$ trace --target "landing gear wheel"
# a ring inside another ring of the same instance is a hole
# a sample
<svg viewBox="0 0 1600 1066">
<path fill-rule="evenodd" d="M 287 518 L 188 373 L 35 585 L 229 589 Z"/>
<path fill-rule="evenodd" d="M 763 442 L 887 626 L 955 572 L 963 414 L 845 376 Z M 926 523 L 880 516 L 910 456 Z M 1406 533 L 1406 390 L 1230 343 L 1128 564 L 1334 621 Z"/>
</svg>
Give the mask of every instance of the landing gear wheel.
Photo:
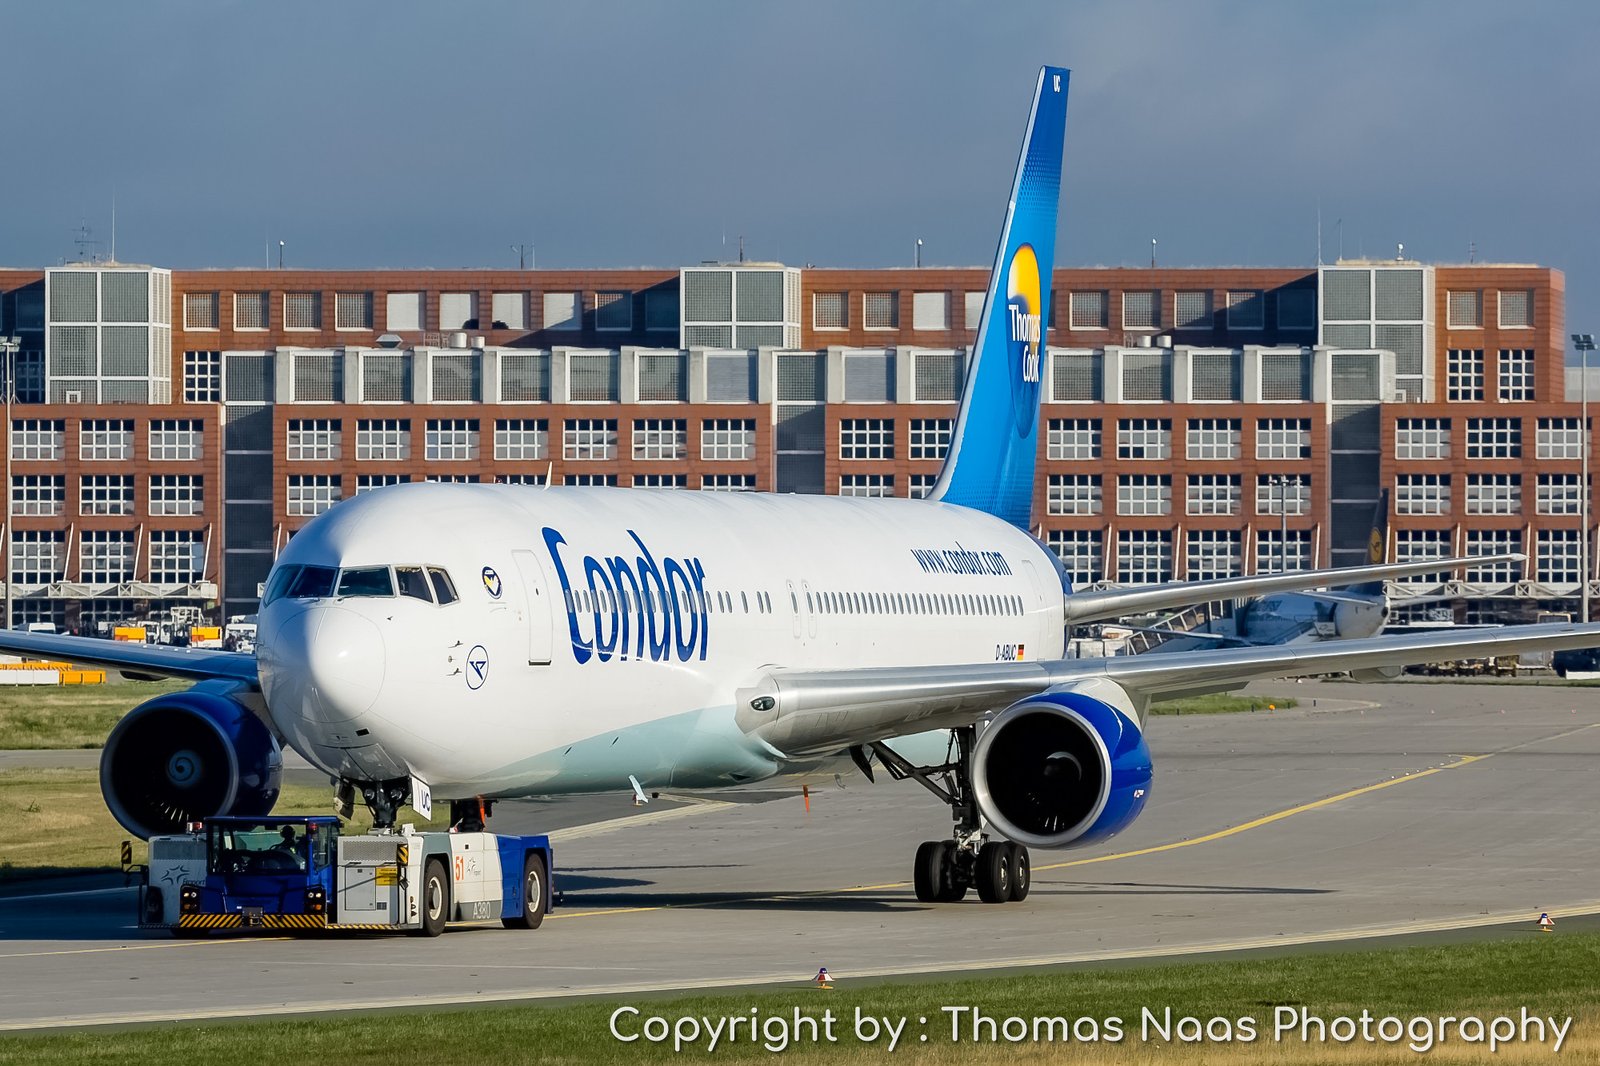
<svg viewBox="0 0 1600 1066">
<path fill-rule="evenodd" d="M 503 927 L 529 930 L 536 929 L 542 924 L 547 907 L 545 862 L 541 854 L 530 852 L 525 858 L 523 878 L 523 908 L 520 916 L 512 918 L 502 918 Z"/>
<path fill-rule="evenodd" d="M 438 937 L 444 930 L 448 919 L 450 886 L 444 864 L 439 859 L 429 859 L 425 867 L 421 891 L 422 925 L 416 934 L 425 937 Z"/>
<path fill-rule="evenodd" d="M 1027 898 L 1031 885 L 1031 865 L 1028 849 L 1022 845 L 1013 843 L 1009 845 L 1011 852 L 1011 884 L 1010 901 L 1021 902 Z"/>
<path fill-rule="evenodd" d="M 926 841 L 918 847 L 914 863 L 914 884 L 916 897 L 919 902 L 944 902 L 947 883 L 948 854 L 948 843 L 941 841 Z"/>
<path fill-rule="evenodd" d="M 1011 847 L 1007 842 L 989 841 L 983 845 L 979 853 L 976 870 L 976 882 L 980 898 L 986 903 L 1001 903 L 1009 901 L 1012 889 L 1011 868 Z"/>
</svg>

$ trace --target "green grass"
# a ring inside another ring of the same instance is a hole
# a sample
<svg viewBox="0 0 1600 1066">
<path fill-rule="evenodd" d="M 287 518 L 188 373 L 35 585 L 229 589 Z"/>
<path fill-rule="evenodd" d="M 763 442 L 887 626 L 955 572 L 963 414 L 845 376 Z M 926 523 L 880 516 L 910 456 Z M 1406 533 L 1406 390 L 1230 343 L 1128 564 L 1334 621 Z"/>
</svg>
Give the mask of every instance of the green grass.
<svg viewBox="0 0 1600 1066">
<path fill-rule="evenodd" d="M 1217 714 L 1281 710 L 1296 707 L 1297 699 L 1279 696 L 1242 696 L 1215 694 L 1153 703 L 1149 713 L 1159 715 L 1204 714 Z"/>
<path fill-rule="evenodd" d="M 1376 1016 L 1516 1014 L 1519 1007 L 1559 1019 L 1575 1015 L 1561 1060 L 1594 1062 L 1600 1047 L 1594 1031 L 1600 994 L 1600 933 L 1529 934 L 1473 944 L 1342 953 L 1314 953 L 1234 961 L 1031 973 L 946 982 L 878 983 L 843 981 L 831 992 L 799 987 L 676 997 L 641 997 L 551 1005 L 535 1003 L 266 1021 L 185 1023 L 135 1029 L 0 1037 L 0 1065 L 183 1063 L 187 1066 L 231 1066 L 268 1057 L 279 1064 L 340 1062 L 341 1066 L 388 1066 L 396 1061 L 424 1061 L 433 1066 L 509 1063 L 772 1062 L 771 1055 L 746 1039 L 707 1055 L 703 1046 L 675 1055 L 670 1044 L 618 1043 L 609 1033 L 608 1018 L 623 1003 L 673 1021 L 683 1017 L 758 1016 L 835 1015 L 838 1043 L 798 1043 L 784 1053 L 811 1062 L 1050 1062 L 1139 1063 L 1414 1062 L 1419 1058 L 1404 1046 L 1273 1043 L 1271 1023 L 1275 1005 L 1297 1005 L 1326 1018 L 1369 1010 Z M 952 1042 L 947 1006 L 967 1006 L 993 1017 L 1121 1018 L 1125 1035 L 1122 1043 L 1062 1044 Z M 1261 1038 L 1254 1043 L 1169 1045 L 1148 1041 L 1140 1030 L 1141 1008 L 1199 1017 L 1255 1018 Z M 1550 1045 L 1504 1048 L 1491 1059 L 1485 1047 L 1452 1041 L 1427 1055 L 1429 1064 L 1550 1060 Z M 886 1041 L 864 1044 L 854 1037 L 853 1017 L 856 1010 L 908 1020 L 901 1046 L 891 1056 Z M 558 927 L 534 934 L 538 954 L 562 952 Z"/>
<path fill-rule="evenodd" d="M 132 836 L 113 819 L 101 796 L 96 769 L 16 769 L 0 772 L 0 884 L 58 876 L 118 870 L 119 844 Z M 286 784 L 273 813 L 277 815 L 332 814 L 332 789 Z M 371 824 L 365 808 L 358 804 L 349 831 L 362 831 Z M 413 814 L 410 820 L 420 828 L 446 828 L 448 805 L 444 805 L 438 823 L 425 823 Z M 145 862 L 145 843 L 134 838 L 134 863 Z"/>
<path fill-rule="evenodd" d="M 0 750 L 99 748 L 117 721 L 134 706 L 157 695 L 189 687 L 192 682 L 180 681 L 114 683 L 82 686 L 0 686 Z"/>
</svg>

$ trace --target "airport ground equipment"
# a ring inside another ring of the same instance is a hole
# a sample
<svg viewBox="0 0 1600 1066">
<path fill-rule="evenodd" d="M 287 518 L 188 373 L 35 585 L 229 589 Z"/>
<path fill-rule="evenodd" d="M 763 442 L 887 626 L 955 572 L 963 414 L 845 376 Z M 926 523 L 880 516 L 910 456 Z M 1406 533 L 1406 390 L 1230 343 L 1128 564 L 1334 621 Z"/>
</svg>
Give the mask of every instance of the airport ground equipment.
<svg viewBox="0 0 1600 1066">
<path fill-rule="evenodd" d="M 548 837 L 472 832 L 415 832 L 409 829 L 345 835 L 336 816 L 234 817 L 217 816 L 189 832 L 152 837 L 139 895 L 140 926 L 171 929 L 178 936 L 204 935 L 213 930 L 277 932 L 327 930 L 406 931 L 425 936 L 438 936 L 449 922 L 499 921 L 508 928 L 537 929 L 552 903 L 553 856 Z"/>
</svg>

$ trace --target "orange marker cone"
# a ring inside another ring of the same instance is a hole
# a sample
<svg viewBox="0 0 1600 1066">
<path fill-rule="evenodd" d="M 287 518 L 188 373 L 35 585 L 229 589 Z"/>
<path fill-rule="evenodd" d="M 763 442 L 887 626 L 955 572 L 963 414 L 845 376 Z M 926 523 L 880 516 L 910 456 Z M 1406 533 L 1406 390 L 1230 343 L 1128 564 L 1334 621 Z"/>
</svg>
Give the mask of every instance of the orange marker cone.
<svg viewBox="0 0 1600 1066">
<path fill-rule="evenodd" d="M 1554 926 L 1553 920 L 1548 913 L 1542 913 L 1538 921 L 1538 925 L 1541 931 L 1546 933 L 1553 932 Z"/>
<path fill-rule="evenodd" d="M 808 814 L 810 810 L 809 793 L 809 787 L 807 784 L 803 784 L 802 789 L 805 810 Z"/>
<path fill-rule="evenodd" d="M 831 990 L 833 986 L 831 977 L 825 967 L 821 967 L 813 981 L 819 989 L 827 990 Z"/>
</svg>

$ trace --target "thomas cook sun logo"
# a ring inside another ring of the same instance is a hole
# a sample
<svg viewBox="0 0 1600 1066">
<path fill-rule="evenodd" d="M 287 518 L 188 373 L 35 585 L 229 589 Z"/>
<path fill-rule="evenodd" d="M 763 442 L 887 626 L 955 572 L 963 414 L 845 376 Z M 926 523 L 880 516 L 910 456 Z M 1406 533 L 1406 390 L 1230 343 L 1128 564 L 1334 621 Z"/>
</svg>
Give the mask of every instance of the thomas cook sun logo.
<svg viewBox="0 0 1600 1066">
<path fill-rule="evenodd" d="M 1007 351 L 1011 374 L 1014 416 L 1019 436 L 1027 436 L 1035 416 L 1041 379 L 1042 299 L 1040 275 L 1036 255 L 1030 244 L 1023 243 L 1013 252 L 1007 271 Z"/>
</svg>

